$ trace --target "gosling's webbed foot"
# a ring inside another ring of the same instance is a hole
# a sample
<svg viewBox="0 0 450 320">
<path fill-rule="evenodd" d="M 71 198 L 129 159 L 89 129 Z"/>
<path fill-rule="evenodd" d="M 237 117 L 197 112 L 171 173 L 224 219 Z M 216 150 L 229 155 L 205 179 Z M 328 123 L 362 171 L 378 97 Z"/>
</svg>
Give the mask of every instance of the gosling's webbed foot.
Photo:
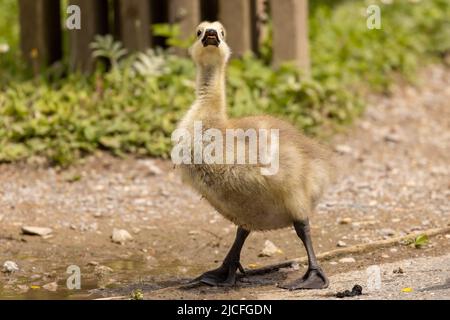
<svg viewBox="0 0 450 320">
<path fill-rule="evenodd" d="M 206 272 L 192 281 L 194 283 L 201 283 L 206 284 L 212 286 L 231 286 L 235 285 L 236 281 L 236 272 L 238 268 L 244 274 L 244 270 L 239 262 L 235 263 L 227 264 L 222 264 L 222 266 L 216 269 Z"/>
<path fill-rule="evenodd" d="M 329 283 L 328 279 L 324 273 L 320 268 L 315 268 L 313 269 L 309 269 L 303 277 L 292 282 L 291 283 L 279 285 L 279 287 L 290 290 L 307 289 L 324 289 L 328 287 Z"/>
</svg>

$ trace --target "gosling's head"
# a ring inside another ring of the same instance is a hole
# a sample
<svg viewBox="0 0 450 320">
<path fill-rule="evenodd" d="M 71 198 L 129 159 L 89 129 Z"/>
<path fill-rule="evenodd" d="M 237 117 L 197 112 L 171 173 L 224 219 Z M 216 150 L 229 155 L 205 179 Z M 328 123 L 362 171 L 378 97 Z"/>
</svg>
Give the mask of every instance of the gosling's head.
<svg viewBox="0 0 450 320">
<path fill-rule="evenodd" d="M 210 22 L 204 21 L 197 27 L 196 32 L 197 39 L 196 40 L 190 49 L 190 53 L 194 61 L 198 64 L 206 66 L 209 65 L 221 65 L 226 63 L 229 58 L 231 53 L 230 49 L 225 41 L 226 37 L 226 32 L 223 26 L 220 22 Z"/>
</svg>

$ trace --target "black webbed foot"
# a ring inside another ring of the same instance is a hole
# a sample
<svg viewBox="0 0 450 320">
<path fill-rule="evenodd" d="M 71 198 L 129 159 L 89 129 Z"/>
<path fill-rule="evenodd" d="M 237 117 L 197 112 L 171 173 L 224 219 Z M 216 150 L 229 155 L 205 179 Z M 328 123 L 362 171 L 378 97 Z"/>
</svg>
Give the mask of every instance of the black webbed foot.
<svg viewBox="0 0 450 320">
<path fill-rule="evenodd" d="M 201 283 L 206 284 L 212 286 L 231 286 L 235 285 L 236 281 L 236 272 L 238 268 L 244 274 L 244 270 L 239 262 L 236 263 L 222 264 L 219 268 L 206 272 L 192 281 L 192 283 Z"/>
<path fill-rule="evenodd" d="M 313 269 L 309 269 L 303 277 L 292 282 L 287 284 L 282 284 L 278 287 L 290 290 L 307 289 L 323 289 L 328 287 L 329 282 L 326 276 L 323 271 L 319 268 L 315 268 Z"/>
</svg>

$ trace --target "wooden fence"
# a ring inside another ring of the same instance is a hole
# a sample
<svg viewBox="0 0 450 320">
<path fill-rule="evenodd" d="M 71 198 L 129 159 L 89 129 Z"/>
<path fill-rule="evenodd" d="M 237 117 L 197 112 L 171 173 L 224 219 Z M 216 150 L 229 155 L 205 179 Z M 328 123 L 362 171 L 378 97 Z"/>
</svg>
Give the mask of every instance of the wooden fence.
<svg viewBox="0 0 450 320">
<path fill-rule="evenodd" d="M 63 52 L 67 51 L 72 70 L 93 71 L 93 62 L 89 45 L 97 34 L 105 34 L 110 33 L 123 42 L 124 46 L 132 51 L 162 45 L 164 39 L 152 35 L 151 25 L 155 23 L 175 23 L 181 26 L 181 37 L 190 37 L 195 31 L 196 25 L 203 20 L 219 20 L 225 25 L 228 35 L 228 42 L 235 56 L 239 56 L 248 51 L 258 52 L 261 37 L 263 22 L 266 10 L 265 6 L 269 5 L 273 28 L 273 64 L 277 65 L 284 61 L 292 61 L 308 73 L 309 67 L 307 18 L 308 0 L 103 0 L 69 0 L 67 4 L 79 6 L 81 13 L 81 30 L 65 30 L 66 8 L 62 8 L 61 0 L 19 0 L 22 52 L 37 73 L 43 67 L 61 59 Z M 62 50 L 63 36 L 67 32 L 68 36 L 68 50 Z"/>
</svg>

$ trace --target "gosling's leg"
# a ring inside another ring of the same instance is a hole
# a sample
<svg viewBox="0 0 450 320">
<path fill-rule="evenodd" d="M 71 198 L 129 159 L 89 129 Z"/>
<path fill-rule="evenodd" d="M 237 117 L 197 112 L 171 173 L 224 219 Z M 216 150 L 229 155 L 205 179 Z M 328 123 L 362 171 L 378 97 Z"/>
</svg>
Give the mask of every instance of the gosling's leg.
<svg viewBox="0 0 450 320">
<path fill-rule="evenodd" d="M 327 288 L 329 284 L 329 281 L 321 268 L 318 263 L 313 249 L 310 232 L 309 220 L 307 219 L 303 221 L 294 222 L 294 227 L 297 234 L 302 241 L 306 249 L 308 257 L 308 270 L 302 278 L 296 280 L 291 283 L 282 285 L 279 287 L 291 290 L 302 289 L 320 289 Z"/>
<path fill-rule="evenodd" d="M 224 260 L 222 264 L 219 268 L 209 271 L 203 274 L 197 278 L 192 281 L 195 282 L 200 282 L 208 285 L 215 286 L 231 286 L 235 284 L 236 280 L 236 272 L 238 268 L 243 274 L 244 270 L 240 263 L 240 256 L 241 250 L 246 239 L 250 232 L 238 226 L 236 237 L 234 242 L 232 246 Z"/>
</svg>

